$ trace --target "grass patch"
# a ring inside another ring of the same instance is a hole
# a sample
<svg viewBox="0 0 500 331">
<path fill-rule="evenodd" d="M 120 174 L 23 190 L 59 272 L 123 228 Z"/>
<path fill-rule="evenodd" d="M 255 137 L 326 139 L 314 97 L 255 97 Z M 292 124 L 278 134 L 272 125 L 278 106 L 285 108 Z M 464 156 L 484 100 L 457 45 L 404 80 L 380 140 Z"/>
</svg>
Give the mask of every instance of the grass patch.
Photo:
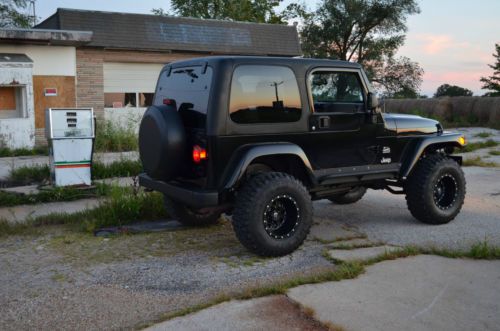
<svg viewBox="0 0 500 331">
<path fill-rule="evenodd" d="M 493 140 L 489 139 L 490 140 L 479 142 L 469 143 L 460 150 L 460 152 L 465 153 L 471 152 L 480 149 L 485 148 L 496 147 L 499 143 Z"/>
<path fill-rule="evenodd" d="M 483 138 L 487 138 L 492 136 L 493 134 L 489 132 L 481 132 L 479 133 L 474 135 L 474 137 Z"/>
<path fill-rule="evenodd" d="M 39 233 L 38 229 L 34 228 L 31 224 L 19 223 L 15 223 L 13 224 L 4 219 L 0 219 L 0 238 L 4 236 L 15 235 L 32 235 L 37 234 Z"/>
<path fill-rule="evenodd" d="M 32 204 L 63 201 L 71 201 L 85 198 L 100 197 L 107 195 L 110 189 L 109 186 L 102 184 L 98 184 L 95 188 L 84 190 L 71 187 L 58 187 L 48 190 L 43 190 L 36 194 L 28 194 L 30 195 L 0 191 L 0 207 L 7 207 L 26 204 Z"/>
<path fill-rule="evenodd" d="M 500 151 L 498 150 L 491 150 L 487 153 L 489 153 L 489 155 L 494 156 L 500 156 Z"/>
<path fill-rule="evenodd" d="M 486 161 L 482 160 L 481 157 L 478 156 L 473 158 L 464 159 L 462 165 L 465 166 L 470 166 L 489 167 L 500 167 L 500 164 L 496 163 L 497 162 Z"/>
<path fill-rule="evenodd" d="M 101 227 L 126 225 L 136 221 L 160 219 L 168 216 L 164 210 L 162 193 L 154 192 L 146 192 L 132 188 L 110 187 L 106 193 L 107 198 L 96 208 L 75 213 L 57 213 L 36 217 L 28 220 L 22 224 L 13 224 L 4 220 L 0 220 L 0 234 L 23 234 L 26 232 L 30 232 L 32 228 L 44 225 L 51 225 L 64 224 L 73 226 L 79 231 L 92 232 Z"/>
<path fill-rule="evenodd" d="M 11 181 L 23 183 L 41 183 L 50 179 L 50 169 L 48 165 L 36 165 L 32 166 L 24 166 L 11 170 L 9 178 Z"/>
<path fill-rule="evenodd" d="M 132 125 L 130 125 L 126 128 L 121 127 L 110 121 L 97 121 L 96 136 L 94 143 L 94 149 L 99 152 L 115 152 L 134 151 L 138 150 L 138 137 Z"/>
<path fill-rule="evenodd" d="M 92 163 L 92 179 L 101 179 L 115 177 L 125 177 L 138 175 L 142 170 L 142 163 L 138 160 L 122 160 L 107 164 L 96 161 Z M 12 170 L 10 174 L 9 180 L 18 183 L 27 184 L 48 182 L 50 179 L 50 169 L 48 165 L 36 165 L 34 166 L 24 166 Z"/>
<path fill-rule="evenodd" d="M 0 157 L 8 157 L 25 156 L 44 155 L 48 155 L 48 147 L 44 146 L 40 146 L 32 149 L 23 148 L 17 149 L 12 149 L 4 147 L 0 147 Z"/>
<path fill-rule="evenodd" d="M 76 225 L 80 229 L 87 232 L 92 232 L 100 228 L 110 226 L 120 226 L 129 224 L 135 221 L 146 220 L 152 220 L 167 217 L 163 204 L 163 195 L 157 192 L 151 192 L 137 191 L 131 188 L 112 187 L 107 195 L 108 199 L 104 200 L 101 205 L 94 209 L 84 211 L 70 214 L 53 214 L 42 216 L 33 219 L 28 222 L 35 226 L 58 224 L 65 224 Z"/>
</svg>

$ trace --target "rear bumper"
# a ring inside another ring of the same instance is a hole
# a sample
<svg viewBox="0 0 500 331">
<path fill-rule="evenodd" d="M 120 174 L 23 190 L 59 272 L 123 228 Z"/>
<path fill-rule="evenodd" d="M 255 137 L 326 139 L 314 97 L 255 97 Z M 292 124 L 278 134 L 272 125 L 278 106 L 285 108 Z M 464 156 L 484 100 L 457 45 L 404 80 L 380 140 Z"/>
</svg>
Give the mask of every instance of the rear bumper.
<svg viewBox="0 0 500 331">
<path fill-rule="evenodd" d="M 158 191 L 171 198 L 186 205 L 199 208 L 217 206 L 219 203 L 219 193 L 216 191 L 212 191 L 197 189 L 183 187 L 171 183 L 167 183 L 162 181 L 153 179 L 143 172 L 139 176 L 139 184 L 142 186 L 152 190 Z"/>
</svg>

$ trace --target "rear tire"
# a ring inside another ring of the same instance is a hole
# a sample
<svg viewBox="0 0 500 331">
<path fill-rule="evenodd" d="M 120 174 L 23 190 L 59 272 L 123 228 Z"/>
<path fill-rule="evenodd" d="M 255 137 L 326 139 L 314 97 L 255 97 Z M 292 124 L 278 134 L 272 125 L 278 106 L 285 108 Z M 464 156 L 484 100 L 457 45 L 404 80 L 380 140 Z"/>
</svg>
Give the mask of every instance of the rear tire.
<svg viewBox="0 0 500 331">
<path fill-rule="evenodd" d="M 255 175 L 249 179 L 237 195 L 233 216 L 233 228 L 240 242 L 250 251 L 261 256 L 281 256 L 292 252 L 300 246 L 308 235 L 312 222 L 312 203 L 309 193 L 302 183 L 293 177 L 285 173 L 269 172 Z"/>
<path fill-rule="evenodd" d="M 185 205 L 175 201 L 167 197 L 164 197 L 164 202 L 165 208 L 170 217 L 177 220 L 183 224 L 189 226 L 198 226 L 198 227 L 211 225 L 217 223 L 221 215 L 221 212 L 204 212 L 202 213 L 196 210 Z"/>
<path fill-rule="evenodd" d="M 342 194 L 329 197 L 328 200 L 337 204 L 351 204 L 356 202 L 360 200 L 365 194 L 367 190 L 366 187 L 360 186 L 358 186 L 345 193 Z"/>
<path fill-rule="evenodd" d="M 457 162 L 440 154 L 431 154 L 418 162 L 409 177 L 405 185 L 406 198 L 408 208 L 413 216 L 421 222 L 429 224 L 445 224 L 453 220 L 460 211 L 464 201 L 466 190 L 466 183 L 463 171 Z"/>
</svg>

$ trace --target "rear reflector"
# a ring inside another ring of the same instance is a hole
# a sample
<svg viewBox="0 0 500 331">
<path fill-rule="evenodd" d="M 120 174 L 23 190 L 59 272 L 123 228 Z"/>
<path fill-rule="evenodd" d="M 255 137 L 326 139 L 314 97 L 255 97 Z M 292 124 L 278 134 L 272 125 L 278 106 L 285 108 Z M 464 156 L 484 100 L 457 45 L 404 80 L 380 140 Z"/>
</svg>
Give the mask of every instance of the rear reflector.
<svg viewBox="0 0 500 331">
<path fill-rule="evenodd" d="M 192 156 L 195 163 L 200 163 L 202 160 L 207 159 L 207 154 L 206 149 L 199 147 L 201 146 L 195 145 L 193 148 Z"/>
</svg>

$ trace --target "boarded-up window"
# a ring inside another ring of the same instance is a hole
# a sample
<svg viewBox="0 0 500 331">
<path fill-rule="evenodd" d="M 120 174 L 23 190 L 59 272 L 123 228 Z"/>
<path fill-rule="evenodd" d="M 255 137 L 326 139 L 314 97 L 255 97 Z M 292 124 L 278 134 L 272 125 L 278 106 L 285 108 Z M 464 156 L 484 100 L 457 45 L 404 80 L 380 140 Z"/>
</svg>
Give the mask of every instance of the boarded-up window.
<svg viewBox="0 0 500 331">
<path fill-rule="evenodd" d="M 24 101 L 24 87 L 20 86 L 0 86 L 0 118 L 16 118 L 23 117 L 24 111 L 23 112 L 25 102 Z"/>
</svg>

